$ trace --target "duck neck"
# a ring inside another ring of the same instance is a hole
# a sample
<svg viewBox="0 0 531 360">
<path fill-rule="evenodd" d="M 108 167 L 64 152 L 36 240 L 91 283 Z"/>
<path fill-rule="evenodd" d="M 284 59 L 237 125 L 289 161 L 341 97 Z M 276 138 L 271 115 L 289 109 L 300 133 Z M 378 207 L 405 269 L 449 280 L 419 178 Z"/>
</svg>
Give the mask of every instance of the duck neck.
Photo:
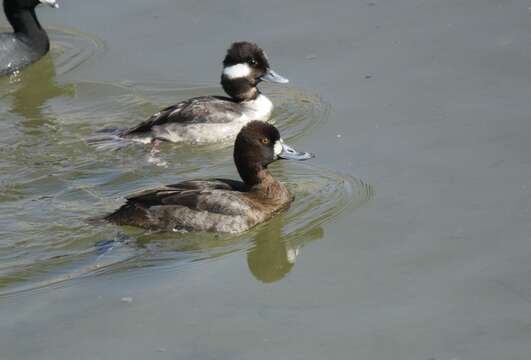
<svg viewBox="0 0 531 360">
<path fill-rule="evenodd" d="M 230 79 L 222 74 L 221 84 L 225 92 L 232 98 L 236 101 L 239 102 L 247 101 L 256 99 L 260 94 L 260 92 L 256 86 L 258 81 L 254 80 L 250 80 L 247 78 L 242 78 Z"/>
<path fill-rule="evenodd" d="M 270 172 L 265 168 L 259 165 L 255 166 L 240 166 L 237 167 L 241 177 L 252 193 L 254 193 L 261 198 L 273 200 L 279 197 L 283 198 L 285 191 L 284 185 L 274 179 Z"/>
<path fill-rule="evenodd" d="M 287 200 L 290 196 L 288 191 L 286 187 L 280 182 L 275 180 L 271 174 L 267 170 L 263 169 L 256 176 L 261 180 L 250 188 L 250 192 L 255 196 L 267 202 L 274 203 L 283 202 Z"/>
<path fill-rule="evenodd" d="M 242 179 L 246 185 L 250 188 L 260 184 L 265 181 L 273 178 L 268 171 L 259 164 L 247 164 L 242 162 L 240 163 L 236 162 L 237 169 Z"/>
<path fill-rule="evenodd" d="M 4 0 L 4 11 L 9 22 L 12 26 L 15 33 L 24 35 L 30 39 L 32 46 L 45 53 L 49 50 L 49 42 L 47 34 L 40 24 L 36 16 L 35 8 L 19 8 L 14 5 L 10 5 Z"/>
</svg>

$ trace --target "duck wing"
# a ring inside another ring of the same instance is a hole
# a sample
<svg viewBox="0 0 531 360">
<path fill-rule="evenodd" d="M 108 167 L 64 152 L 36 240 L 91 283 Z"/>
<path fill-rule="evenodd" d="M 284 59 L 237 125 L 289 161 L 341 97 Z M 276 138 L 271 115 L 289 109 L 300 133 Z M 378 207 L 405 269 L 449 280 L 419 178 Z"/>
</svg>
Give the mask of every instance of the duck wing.
<svg viewBox="0 0 531 360">
<path fill-rule="evenodd" d="M 183 101 L 177 104 L 168 107 L 155 114 L 140 124 L 126 131 L 124 135 L 132 135 L 151 131 L 152 127 L 172 123 L 185 124 L 216 123 L 224 123 L 229 122 L 235 117 L 242 116 L 243 113 L 234 107 L 235 102 L 231 98 L 211 96 L 202 96 Z"/>
<path fill-rule="evenodd" d="M 130 225 L 148 229 L 159 230 L 210 231 L 236 233 L 244 231 L 257 222 L 250 205 L 246 200 L 241 191 L 245 189 L 245 184 L 236 181 L 219 179 L 211 180 L 194 180 L 143 191 L 128 198 L 126 203 L 115 212 L 104 217 L 108 221 L 121 225 Z"/>
<path fill-rule="evenodd" d="M 245 189 L 244 183 L 238 181 L 222 179 L 213 179 L 211 180 L 192 180 L 162 187 L 143 191 L 128 197 L 126 205 L 133 205 L 145 208 L 150 208 L 156 206 L 181 206 L 186 207 L 192 210 L 216 213 L 222 213 L 228 215 L 242 215 L 242 209 L 249 206 L 241 200 L 239 193 Z"/>
</svg>

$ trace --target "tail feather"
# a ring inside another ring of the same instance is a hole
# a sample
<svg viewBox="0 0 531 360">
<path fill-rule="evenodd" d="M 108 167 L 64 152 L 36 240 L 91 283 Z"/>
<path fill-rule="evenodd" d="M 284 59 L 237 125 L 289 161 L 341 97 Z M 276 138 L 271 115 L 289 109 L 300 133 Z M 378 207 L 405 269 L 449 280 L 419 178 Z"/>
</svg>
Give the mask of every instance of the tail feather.
<svg viewBox="0 0 531 360">
<path fill-rule="evenodd" d="M 147 211 L 144 207 L 133 204 L 128 203 L 123 205 L 118 209 L 112 213 L 106 215 L 101 218 L 105 221 L 113 223 L 119 225 L 131 225 L 139 227 L 148 228 L 152 221 L 150 219 L 148 215 Z"/>
<path fill-rule="evenodd" d="M 123 131 L 122 129 L 104 129 L 91 136 L 86 139 L 87 143 L 93 146 L 98 150 L 111 150 L 111 151 L 120 149 L 127 146 L 131 144 L 131 142 L 129 139 L 122 137 Z"/>
</svg>

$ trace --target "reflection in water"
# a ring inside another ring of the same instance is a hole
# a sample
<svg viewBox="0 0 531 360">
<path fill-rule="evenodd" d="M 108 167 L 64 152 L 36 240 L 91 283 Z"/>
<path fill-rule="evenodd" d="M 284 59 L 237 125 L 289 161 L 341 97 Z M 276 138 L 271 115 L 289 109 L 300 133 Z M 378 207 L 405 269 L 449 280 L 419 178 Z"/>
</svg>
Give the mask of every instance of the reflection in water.
<svg viewBox="0 0 531 360">
<path fill-rule="evenodd" d="M 54 73 L 61 73 L 52 49 L 52 58 L 48 57 L 21 72 L 19 82 L 0 86 L 0 113 L 4 120 L 0 124 L 2 160 L 0 166 L 0 296 L 60 283 L 63 287 L 73 279 L 97 272 L 118 272 L 132 268 L 150 269 L 177 268 L 189 263 L 215 259 L 231 253 L 246 255 L 252 273 L 262 282 L 271 282 L 282 278 L 293 267 L 292 263 L 304 242 L 323 237 L 320 226 L 341 213 L 359 206 L 372 196 L 371 187 L 354 178 L 308 164 L 275 165 L 271 167 L 276 178 L 285 183 L 296 198 L 290 209 L 278 219 L 238 237 L 185 234 L 152 234 L 110 226 L 92 226 L 84 220 L 116 208 L 128 193 L 188 178 L 207 178 L 215 175 L 236 176 L 230 146 L 200 147 L 192 149 L 168 145 L 162 156 L 168 163 L 167 170 L 147 165 L 137 166 L 144 153 L 143 147 L 130 147 L 117 152 L 101 152 L 82 141 L 98 130 L 110 126 L 127 127 L 142 120 L 165 104 L 207 93 L 217 93 L 220 87 L 190 85 L 177 88 L 173 82 L 150 84 L 75 82 L 73 87 L 56 82 Z M 273 116 L 288 140 L 306 132 L 327 117 L 327 105 L 321 103 L 319 97 L 289 87 L 265 89 L 275 100 L 276 109 Z M 127 242 L 119 235 L 125 233 Z"/>
<path fill-rule="evenodd" d="M 250 271 L 256 279 L 265 283 L 270 283 L 278 281 L 285 277 L 292 269 L 303 245 L 307 242 L 323 238 L 324 230 L 319 226 L 306 229 L 302 229 L 302 231 L 293 233 L 283 237 L 281 231 L 285 222 L 285 216 L 282 214 L 275 218 L 257 234 L 253 242 L 253 246 L 247 251 L 247 262 Z"/>
<path fill-rule="evenodd" d="M 60 96 L 71 97 L 75 92 L 75 85 L 60 85 L 56 80 L 56 75 L 62 75 L 74 69 L 84 62 L 103 50 L 104 46 L 100 40 L 90 35 L 79 32 L 75 30 L 47 27 L 51 45 L 50 52 L 38 61 L 11 76 L 0 79 L 0 98 L 9 97 L 11 105 L 7 110 L 22 117 L 26 131 L 32 128 L 37 128 L 43 125 L 52 123 L 51 119 L 44 116 L 44 110 L 49 100 Z M 0 28 L 0 33 L 6 29 Z"/>
<path fill-rule="evenodd" d="M 71 280 L 93 273 L 110 273 L 121 272 L 131 269 L 149 269 L 174 271 L 193 262 L 211 261 L 230 254 L 241 254 L 245 256 L 251 273 L 261 282 L 269 283 L 281 280 L 293 267 L 302 247 L 309 242 L 324 237 L 323 225 L 346 211 L 351 211 L 368 201 L 374 194 L 372 187 L 358 179 L 307 164 L 295 164 L 288 166 L 272 166 L 272 171 L 279 180 L 285 182 L 296 199 L 288 211 L 239 236 L 198 233 L 149 233 L 140 229 L 108 225 L 94 226 L 86 223 L 84 219 L 97 215 L 117 206 L 100 195 L 99 184 L 81 188 L 73 187 L 41 201 L 53 205 L 46 210 L 36 202 L 32 202 L 30 207 L 11 201 L 0 204 L 0 208 L 10 209 L 4 219 L 0 219 L 0 235 L 9 234 L 12 240 L 0 245 L 0 297 L 15 294 L 21 291 L 30 291 L 56 284 L 66 286 Z M 130 192 L 131 178 L 120 177 L 103 185 L 116 194 L 116 189 L 125 194 Z M 199 170 L 188 177 L 201 178 L 214 173 L 226 174 L 231 167 L 229 163 L 212 168 Z M 152 176 L 153 169 L 143 167 L 141 172 L 134 176 L 140 179 Z M 14 222 L 23 214 L 27 217 L 29 212 L 32 221 L 30 229 L 27 222 Z M 161 183 L 170 183 L 169 177 Z M 45 234 L 55 234 L 51 236 L 43 238 Z"/>
<path fill-rule="evenodd" d="M 22 123 L 26 128 L 36 128 L 52 121 L 42 112 L 48 100 L 61 96 L 67 96 L 72 97 L 75 93 L 75 87 L 69 84 L 63 85 L 58 83 L 55 78 L 56 74 L 54 64 L 49 53 L 39 61 L 26 68 L 25 70 L 17 74 L 16 78 L 11 78 L 11 82 L 15 84 L 15 89 L 9 94 L 12 99 L 12 103 L 10 111 L 19 115 L 23 118 Z"/>
</svg>

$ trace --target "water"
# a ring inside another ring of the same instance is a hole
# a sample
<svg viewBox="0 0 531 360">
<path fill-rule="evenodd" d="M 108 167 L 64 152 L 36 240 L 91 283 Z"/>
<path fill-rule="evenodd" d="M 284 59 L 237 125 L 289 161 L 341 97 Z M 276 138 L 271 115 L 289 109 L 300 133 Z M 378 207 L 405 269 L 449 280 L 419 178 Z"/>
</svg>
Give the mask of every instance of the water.
<svg viewBox="0 0 531 360">
<path fill-rule="evenodd" d="M 176 252 L 175 262 L 181 264 L 183 255 L 193 251 L 186 260 L 205 259 L 234 251 L 246 251 L 252 239 L 265 238 L 289 248 L 292 263 L 306 240 L 305 233 L 314 234 L 320 226 L 348 209 L 354 208 L 369 200 L 372 191 L 370 186 L 351 176 L 333 172 L 317 165 L 279 164 L 273 167 L 276 176 L 288 185 L 297 198 L 296 203 L 271 230 L 267 225 L 237 238 L 215 236 L 210 241 L 208 235 L 151 235 L 137 231 L 127 235 L 115 226 L 89 224 L 86 219 L 107 213 L 120 206 L 126 196 L 138 190 L 186 179 L 217 176 L 237 176 L 232 160 L 232 143 L 194 147 L 164 144 L 160 161 L 167 165 L 160 169 L 149 162 L 148 147 L 133 143 L 113 151 L 92 144 L 90 140 L 113 129 L 131 127 L 164 106 L 195 96 L 220 93 L 220 86 L 212 84 L 178 84 L 169 81 L 158 83 L 58 81 L 62 75 L 89 60 L 101 47 L 101 41 L 72 31 L 55 30 L 50 33 L 54 44 L 50 56 L 25 71 L 4 80 L 6 89 L 0 100 L 1 115 L 5 120 L 0 127 L 5 139 L 2 145 L 0 208 L 3 214 L 0 227 L 0 293 L 5 295 L 61 283 L 95 272 L 122 270 L 125 262 L 128 267 L 146 263 L 153 268 L 156 259 L 164 259 L 164 266 Z M 295 141 L 317 126 L 325 124 L 329 115 L 329 106 L 319 96 L 294 87 L 269 87 L 265 85 L 263 89 L 276 105 L 272 120 L 279 128 L 286 141 Z M 250 257 L 256 259 L 256 247 Z"/>
<path fill-rule="evenodd" d="M 345 1 L 267 2 L 234 0 L 190 2 L 129 0 L 126 7 L 121 1 L 64 1 L 58 10 L 39 8 L 41 23 L 52 31 L 52 53 L 40 62 L 0 84 L 0 359 L 314 359 L 527 360 L 531 352 L 530 311 L 530 142 L 529 4 L 524 1 Z M 87 142 L 96 133 L 134 125 L 162 107 L 195 95 L 222 94 L 218 84 L 222 56 L 231 41 L 252 40 L 265 47 L 274 70 L 290 79 L 290 85 L 261 87 L 276 105 L 273 119 L 285 138 L 297 148 L 315 153 L 318 157 L 304 163 L 278 162 L 270 168 L 297 196 L 290 210 L 238 237 L 195 234 L 152 234 L 133 228 L 88 224 L 85 219 L 116 209 L 130 192 L 195 177 L 218 176 L 237 178 L 228 144 L 193 148 L 166 144 L 160 153 L 166 167 L 147 162 L 145 145 L 128 146 L 115 151 L 101 150 Z"/>
</svg>

